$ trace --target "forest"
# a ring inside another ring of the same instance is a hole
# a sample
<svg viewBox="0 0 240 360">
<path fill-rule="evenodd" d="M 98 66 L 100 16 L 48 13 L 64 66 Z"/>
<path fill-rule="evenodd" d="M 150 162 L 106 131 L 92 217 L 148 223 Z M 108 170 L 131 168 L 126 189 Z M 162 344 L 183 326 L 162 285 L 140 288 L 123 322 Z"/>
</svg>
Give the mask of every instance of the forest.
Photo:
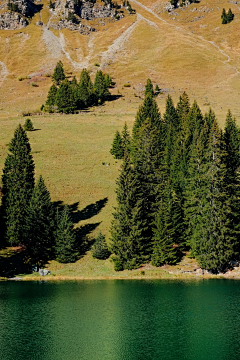
<svg viewBox="0 0 240 360">
<path fill-rule="evenodd" d="M 230 111 L 227 115 L 223 132 L 219 127 L 214 112 L 210 109 L 207 114 L 203 115 L 196 101 L 191 105 L 187 94 L 183 92 L 175 108 L 171 96 L 167 97 L 165 114 L 161 116 L 155 99 L 151 80 L 147 81 L 145 98 L 137 113 L 131 137 L 127 133 L 126 124 L 121 135 L 118 131 L 115 135 L 111 152 L 117 158 L 124 156 L 121 173 L 117 181 L 117 206 L 114 211 L 111 232 L 112 251 L 115 270 L 132 269 L 151 261 L 153 265 L 176 264 L 181 258 L 184 251 L 190 251 L 190 256 L 196 258 L 200 266 L 214 273 L 225 271 L 230 265 L 230 261 L 239 257 L 239 168 L 240 162 L 239 149 L 240 131 Z"/>
<path fill-rule="evenodd" d="M 223 272 L 229 268 L 232 260 L 239 258 L 239 170 L 240 162 L 239 149 L 240 131 L 232 114 L 228 111 L 224 130 L 220 129 L 214 113 L 211 109 L 204 116 L 195 100 L 191 105 L 188 96 L 184 91 L 175 107 L 171 95 L 167 96 L 165 113 L 161 115 L 156 102 L 156 96 L 149 78 L 145 87 L 145 97 L 137 112 L 131 136 L 126 123 L 122 132 L 116 131 L 110 152 L 117 159 L 123 159 L 119 176 L 116 182 L 117 205 L 113 210 L 113 217 L 110 232 L 110 239 L 106 240 L 104 234 L 99 233 L 92 247 L 92 256 L 101 259 L 105 259 L 111 256 L 116 271 L 135 269 L 149 262 L 158 267 L 167 264 L 177 264 L 185 252 L 190 250 L 190 256 L 196 258 L 201 267 L 214 273 Z M 25 249 L 26 259 L 29 263 L 41 265 L 52 259 L 65 263 L 77 261 L 81 253 L 68 206 L 57 208 L 51 200 L 50 194 L 41 175 L 35 182 L 35 167 L 31 152 L 31 148 L 25 129 L 19 124 L 9 145 L 9 153 L 5 161 L 2 178 L 1 227 L 1 247 L 22 245 Z"/>
</svg>

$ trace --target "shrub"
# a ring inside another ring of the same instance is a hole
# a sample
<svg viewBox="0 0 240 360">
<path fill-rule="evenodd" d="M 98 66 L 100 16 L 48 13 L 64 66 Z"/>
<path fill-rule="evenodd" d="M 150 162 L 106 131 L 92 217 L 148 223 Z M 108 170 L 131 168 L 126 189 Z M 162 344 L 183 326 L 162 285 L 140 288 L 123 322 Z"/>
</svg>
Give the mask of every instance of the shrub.
<svg viewBox="0 0 240 360">
<path fill-rule="evenodd" d="M 92 247 L 92 256 L 95 258 L 103 260 L 107 259 L 110 255 L 111 254 L 108 248 L 105 237 L 101 232 L 99 232 Z"/>
<path fill-rule="evenodd" d="M 131 87 L 131 84 L 129 83 L 127 83 L 122 86 L 126 87 Z"/>
<path fill-rule="evenodd" d="M 95 63 L 94 66 L 100 67 L 100 64 L 99 63 Z"/>
<path fill-rule="evenodd" d="M 31 86 L 35 87 L 39 87 L 38 86 L 35 82 L 31 82 Z"/>
<path fill-rule="evenodd" d="M 33 131 L 34 129 L 33 124 L 30 118 L 27 118 L 25 122 L 23 127 L 25 131 Z"/>
</svg>

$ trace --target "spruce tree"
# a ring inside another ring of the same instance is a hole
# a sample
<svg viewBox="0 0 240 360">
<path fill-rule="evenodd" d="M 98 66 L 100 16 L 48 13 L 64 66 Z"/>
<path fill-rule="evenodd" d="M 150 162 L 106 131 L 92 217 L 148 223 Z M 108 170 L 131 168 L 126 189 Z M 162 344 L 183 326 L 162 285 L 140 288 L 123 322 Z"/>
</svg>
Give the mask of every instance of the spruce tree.
<svg viewBox="0 0 240 360">
<path fill-rule="evenodd" d="M 98 70 L 95 77 L 94 86 L 95 93 L 98 103 L 101 104 L 106 100 L 109 98 L 110 94 L 105 78 L 101 70 Z"/>
<path fill-rule="evenodd" d="M 110 255 L 111 253 L 108 248 L 106 241 L 105 235 L 100 232 L 99 232 L 92 247 L 92 256 L 95 258 L 103 260 L 107 259 Z"/>
<path fill-rule="evenodd" d="M 224 147 L 226 155 L 224 158 L 224 163 L 226 168 L 226 172 L 224 181 L 225 185 L 225 190 L 228 196 L 231 208 L 230 219 L 231 217 L 232 227 L 236 234 L 237 240 L 237 251 L 240 252 L 240 226 L 239 222 L 240 204 L 240 179 L 239 175 L 240 163 L 240 150 L 239 133 L 239 129 L 234 118 L 229 110 L 227 115 L 223 138 L 224 142 Z"/>
<path fill-rule="evenodd" d="M 58 85 L 66 78 L 64 71 L 62 62 L 60 61 L 59 61 L 56 66 L 54 70 L 54 72 L 52 76 L 52 79 L 55 84 Z"/>
<path fill-rule="evenodd" d="M 76 238 L 71 219 L 68 206 L 65 206 L 60 215 L 57 215 L 57 228 L 55 234 L 55 239 L 56 243 L 55 250 L 56 256 L 56 260 L 61 263 L 70 263 L 76 261 L 78 254 L 76 247 Z"/>
<path fill-rule="evenodd" d="M 228 20 L 225 8 L 223 8 L 221 17 L 222 21 L 222 24 L 227 24 L 228 22 Z"/>
<path fill-rule="evenodd" d="M 133 128 L 133 139 L 137 138 L 138 134 L 138 131 L 147 118 L 150 123 L 151 123 L 152 127 L 153 127 L 160 132 L 162 128 L 161 116 L 155 99 L 149 94 L 147 94 L 142 105 L 140 106 L 136 116 Z"/>
<path fill-rule="evenodd" d="M 77 108 L 75 99 L 75 95 L 70 83 L 66 78 L 60 85 L 57 91 L 55 99 L 55 104 L 58 108 L 59 112 L 67 113 L 73 113 Z"/>
<path fill-rule="evenodd" d="M 156 266 L 160 266 L 166 264 L 175 264 L 179 259 L 180 253 L 176 244 L 178 240 L 176 231 L 177 229 L 177 224 L 174 224 L 173 219 L 174 211 L 173 200 L 171 192 L 171 188 L 169 183 L 167 183 L 163 191 L 158 210 L 156 214 L 154 225 L 153 247 L 152 260 L 152 264 Z"/>
<path fill-rule="evenodd" d="M 31 153 L 31 148 L 26 133 L 20 124 L 15 131 L 14 136 L 9 145 L 9 153 L 6 159 L 3 171 L 2 182 L 3 185 L 2 190 L 3 195 L 2 200 L 2 205 L 3 217 L 5 225 L 5 237 L 7 242 L 11 245 L 16 245 L 22 241 L 23 230 L 25 222 L 27 211 L 34 186 L 34 164 Z"/>
<path fill-rule="evenodd" d="M 145 97 L 148 93 L 150 96 L 154 96 L 154 92 L 152 83 L 150 79 L 147 79 L 147 82 L 145 86 Z"/>
<path fill-rule="evenodd" d="M 24 242 L 28 254 L 31 258 L 33 263 L 38 263 L 39 265 L 46 262 L 53 253 L 54 249 L 54 211 L 50 196 L 43 179 L 41 175 L 33 191 L 31 199 L 29 205 L 27 209 L 26 219 L 24 229 Z"/>
<path fill-rule="evenodd" d="M 79 92 L 79 102 L 78 107 L 79 109 L 93 105 L 95 102 L 95 97 L 94 93 L 93 84 L 90 78 L 89 73 L 86 69 L 83 69 L 80 76 L 79 87 L 78 94 Z"/>
<path fill-rule="evenodd" d="M 34 129 L 33 123 L 32 122 L 30 118 L 27 118 L 24 124 L 24 130 L 27 131 L 33 131 Z"/>
<path fill-rule="evenodd" d="M 124 152 L 122 144 L 122 138 L 118 130 L 117 130 L 115 134 L 115 136 L 113 140 L 112 148 L 111 148 L 110 152 L 114 157 L 116 159 L 122 159 L 124 154 Z"/>
<path fill-rule="evenodd" d="M 115 255 L 113 258 L 115 271 L 126 269 L 132 269 L 138 267 L 143 262 L 150 258 L 148 254 L 146 257 L 146 242 L 147 222 L 142 211 L 143 207 L 143 199 L 139 199 L 138 195 L 140 192 L 141 184 L 136 179 L 130 159 L 129 154 L 127 151 L 125 153 L 120 175 L 117 181 L 117 207 L 114 209 L 113 218 L 111 229 L 111 250 Z"/>
<path fill-rule="evenodd" d="M 227 23 L 229 23 L 234 19 L 234 15 L 231 10 L 230 8 L 227 14 Z"/>
<path fill-rule="evenodd" d="M 56 86 L 53 84 L 50 88 L 49 92 L 48 93 L 46 104 L 47 106 L 52 107 L 55 105 L 55 101 L 57 90 L 58 90 Z"/>
<path fill-rule="evenodd" d="M 124 155 L 125 151 L 130 151 L 130 136 L 126 122 L 125 121 L 124 127 L 122 133 L 122 145 L 123 153 Z"/>
</svg>

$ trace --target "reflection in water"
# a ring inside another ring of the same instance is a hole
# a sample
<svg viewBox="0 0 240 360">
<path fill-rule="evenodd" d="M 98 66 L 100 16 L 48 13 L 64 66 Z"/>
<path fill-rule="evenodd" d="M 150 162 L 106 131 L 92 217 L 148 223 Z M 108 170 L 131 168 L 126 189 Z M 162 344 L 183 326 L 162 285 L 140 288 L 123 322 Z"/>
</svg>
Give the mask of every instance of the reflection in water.
<svg viewBox="0 0 240 360">
<path fill-rule="evenodd" d="M 216 360 L 238 358 L 240 343 L 238 332 L 240 301 L 240 288 L 238 282 L 220 280 L 192 282 L 174 281 L 131 281 L 118 280 L 114 281 L 93 281 L 50 283 L 44 282 L 0 282 L 0 359 L 7 360 L 122 360 L 172 360 L 190 359 L 201 360 Z"/>
</svg>

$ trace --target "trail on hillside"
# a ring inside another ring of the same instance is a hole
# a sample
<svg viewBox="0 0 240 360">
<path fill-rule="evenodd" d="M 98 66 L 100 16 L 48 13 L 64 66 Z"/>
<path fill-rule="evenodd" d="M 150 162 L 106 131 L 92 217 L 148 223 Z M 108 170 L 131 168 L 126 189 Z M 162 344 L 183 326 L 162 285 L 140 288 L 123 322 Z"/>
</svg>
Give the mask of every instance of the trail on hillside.
<svg viewBox="0 0 240 360">
<path fill-rule="evenodd" d="M 1 61 L 0 62 L 1 67 L 0 74 L 0 86 L 2 86 L 3 82 L 9 73 L 7 68 L 5 64 Z"/>
<path fill-rule="evenodd" d="M 225 53 L 223 49 L 220 48 L 217 44 L 212 41 L 206 40 L 203 36 L 197 35 L 191 32 L 191 34 L 189 31 L 174 24 L 170 23 L 164 19 L 163 19 L 159 16 L 152 10 L 138 1 L 136 0 L 131 0 L 131 2 L 135 3 L 139 6 L 146 10 L 146 11 L 150 13 L 161 21 L 174 28 L 183 32 L 184 32 L 192 37 L 194 37 L 200 39 L 205 42 L 212 45 L 214 47 L 224 56 L 227 58 L 224 62 L 223 60 L 222 63 L 226 64 L 226 63 L 235 70 L 236 74 L 240 74 L 240 72 L 235 66 L 230 64 L 231 59 L 230 56 Z"/>
<path fill-rule="evenodd" d="M 106 51 L 102 53 L 101 58 L 101 68 L 104 69 L 109 63 L 110 62 L 112 63 L 118 57 L 119 53 L 123 48 L 124 44 L 130 37 L 135 28 L 138 24 L 141 21 L 145 21 L 150 25 L 156 27 L 154 28 L 158 28 L 157 24 L 145 18 L 140 14 L 137 14 L 137 18 L 135 22 L 128 27 L 118 38 L 114 40 L 114 42 L 110 45 Z"/>
</svg>

